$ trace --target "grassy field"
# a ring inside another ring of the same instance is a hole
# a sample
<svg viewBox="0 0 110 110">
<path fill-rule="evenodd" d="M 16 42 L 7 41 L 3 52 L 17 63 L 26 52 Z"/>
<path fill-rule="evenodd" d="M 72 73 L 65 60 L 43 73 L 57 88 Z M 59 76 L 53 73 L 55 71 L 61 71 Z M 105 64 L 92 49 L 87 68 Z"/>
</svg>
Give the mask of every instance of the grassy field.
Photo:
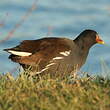
<svg viewBox="0 0 110 110">
<path fill-rule="evenodd" d="M 55 78 L 51 78 L 48 76 L 47 76 L 37 79 L 34 80 L 26 78 L 24 75 L 19 76 L 21 77 L 14 78 L 9 74 L 5 74 L 7 75 L 1 75 L 0 78 L 0 110 L 110 110 L 110 80 L 98 77 L 92 78 L 86 76 L 82 78 L 76 78 L 68 77 L 62 78 L 61 77 Z"/>
</svg>

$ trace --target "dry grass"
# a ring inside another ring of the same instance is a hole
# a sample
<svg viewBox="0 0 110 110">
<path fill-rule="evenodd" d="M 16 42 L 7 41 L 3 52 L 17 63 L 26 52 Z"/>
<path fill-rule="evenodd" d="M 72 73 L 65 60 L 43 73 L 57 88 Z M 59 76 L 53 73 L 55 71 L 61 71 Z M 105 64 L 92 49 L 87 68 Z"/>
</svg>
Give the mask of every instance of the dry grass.
<svg viewBox="0 0 110 110">
<path fill-rule="evenodd" d="M 69 77 L 71 76 L 60 78 L 62 77 L 52 78 L 51 78 L 48 76 L 41 77 L 40 79 L 29 79 L 23 74 L 15 79 L 12 75 L 8 74 L 4 75 L 1 75 L 0 78 L 0 110 L 110 110 L 110 80 L 98 77 L 97 77 L 93 79 L 90 78 L 85 76 L 85 77 L 76 79 Z"/>
</svg>

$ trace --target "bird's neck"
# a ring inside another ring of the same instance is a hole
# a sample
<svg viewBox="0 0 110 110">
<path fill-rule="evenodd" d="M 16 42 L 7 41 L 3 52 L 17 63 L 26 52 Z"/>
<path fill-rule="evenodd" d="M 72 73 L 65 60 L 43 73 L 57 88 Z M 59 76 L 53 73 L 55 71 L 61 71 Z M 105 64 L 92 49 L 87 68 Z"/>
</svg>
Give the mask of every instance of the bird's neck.
<svg viewBox="0 0 110 110">
<path fill-rule="evenodd" d="M 83 39 L 79 38 L 76 38 L 74 41 L 76 45 L 81 49 L 79 50 L 89 51 L 89 50 L 92 46 L 94 44 L 90 44 L 93 42 L 89 42 L 89 43 Z"/>
</svg>

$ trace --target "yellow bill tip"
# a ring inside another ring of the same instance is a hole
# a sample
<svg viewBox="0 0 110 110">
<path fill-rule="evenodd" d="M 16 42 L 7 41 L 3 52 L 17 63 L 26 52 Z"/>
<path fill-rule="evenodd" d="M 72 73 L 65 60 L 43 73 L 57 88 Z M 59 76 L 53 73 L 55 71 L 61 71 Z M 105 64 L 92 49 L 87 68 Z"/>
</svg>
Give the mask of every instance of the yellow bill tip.
<svg viewBox="0 0 110 110">
<path fill-rule="evenodd" d="M 105 42 L 101 39 L 100 38 L 97 34 L 96 38 L 96 42 L 100 44 L 105 44 Z"/>
</svg>

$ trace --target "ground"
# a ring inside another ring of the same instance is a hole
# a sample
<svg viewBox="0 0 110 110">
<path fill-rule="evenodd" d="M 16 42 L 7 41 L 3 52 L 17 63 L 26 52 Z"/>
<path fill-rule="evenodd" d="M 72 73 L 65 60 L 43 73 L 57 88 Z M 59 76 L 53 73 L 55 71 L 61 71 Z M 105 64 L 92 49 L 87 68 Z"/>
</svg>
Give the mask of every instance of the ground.
<svg viewBox="0 0 110 110">
<path fill-rule="evenodd" d="M 55 78 L 51 78 L 47 76 L 43 77 L 41 77 L 38 79 L 30 79 L 23 75 L 16 77 L 18 78 L 12 78 L 14 77 L 10 74 L 0 75 L 0 110 L 110 110 L 110 80 L 106 78 L 96 77 L 92 78 L 87 76 L 80 78 L 74 78 L 68 77 L 60 78 L 62 77 Z"/>
</svg>

